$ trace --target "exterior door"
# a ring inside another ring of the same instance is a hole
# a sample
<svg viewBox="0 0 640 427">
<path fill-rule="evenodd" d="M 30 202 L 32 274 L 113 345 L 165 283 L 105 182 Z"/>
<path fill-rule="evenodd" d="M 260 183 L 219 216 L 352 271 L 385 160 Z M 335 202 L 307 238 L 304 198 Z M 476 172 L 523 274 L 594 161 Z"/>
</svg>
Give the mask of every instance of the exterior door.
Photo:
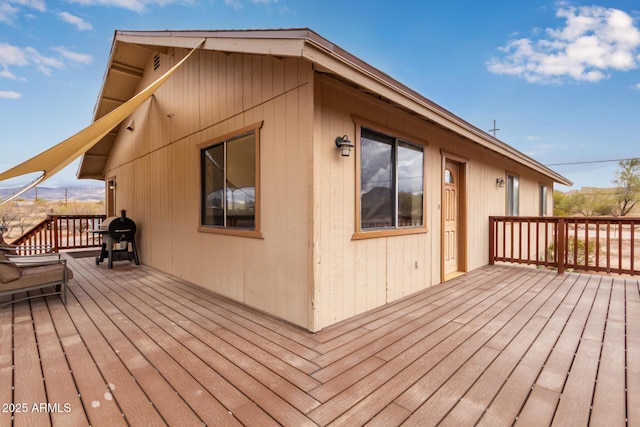
<svg viewBox="0 0 640 427">
<path fill-rule="evenodd" d="M 460 255 L 460 218 L 459 211 L 460 201 L 459 164 L 447 160 L 445 164 L 443 180 L 443 208 L 442 212 L 443 218 L 443 264 L 445 280 L 450 275 L 460 271 Z"/>
</svg>

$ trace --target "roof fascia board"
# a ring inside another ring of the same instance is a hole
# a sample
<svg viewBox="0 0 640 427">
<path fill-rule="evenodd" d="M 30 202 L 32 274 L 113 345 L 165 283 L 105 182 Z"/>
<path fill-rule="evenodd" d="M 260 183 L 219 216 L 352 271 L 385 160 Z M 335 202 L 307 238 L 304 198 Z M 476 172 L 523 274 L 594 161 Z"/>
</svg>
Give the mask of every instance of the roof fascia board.
<svg viewBox="0 0 640 427">
<path fill-rule="evenodd" d="M 233 53 L 254 54 L 288 57 L 301 57 L 305 43 L 304 39 L 281 39 L 270 38 L 264 39 L 256 38 L 236 37 L 222 38 L 217 34 L 213 37 L 203 37 L 207 40 L 201 49 Z M 163 36 L 118 35 L 118 40 L 121 42 L 142 45 L 185 48 L 191 49 L 202 39 L 190 35 L 178 37 L 169 35 Z"/>
</svg>

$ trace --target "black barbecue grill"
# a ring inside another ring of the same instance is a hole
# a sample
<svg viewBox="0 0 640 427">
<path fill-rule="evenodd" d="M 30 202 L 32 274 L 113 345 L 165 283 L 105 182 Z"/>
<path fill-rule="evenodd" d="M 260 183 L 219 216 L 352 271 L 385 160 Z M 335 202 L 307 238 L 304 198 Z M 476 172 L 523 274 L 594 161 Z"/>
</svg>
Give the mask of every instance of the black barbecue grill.
<svg viewBox="0 0 640 427">
<path fill-rule="evenodd" d="M 122 260 L 135 261 L 136 266 L 140 264 L 135 241 L 135 236 L 137 228 L 135 222 L 126 216 L 126 210 L 122 209 L 120 217 L 110 217 L 105 219 L 100 226 L 100 230 L 93 231 L 103 235 L 103 241 L 101 249 L 100 256 L 96 258 L 96 265 L 100 264 L 105 258 L 108 258 L 108 268 L 113 268 L 113 261 L 120 261 Z"/>
</svg>

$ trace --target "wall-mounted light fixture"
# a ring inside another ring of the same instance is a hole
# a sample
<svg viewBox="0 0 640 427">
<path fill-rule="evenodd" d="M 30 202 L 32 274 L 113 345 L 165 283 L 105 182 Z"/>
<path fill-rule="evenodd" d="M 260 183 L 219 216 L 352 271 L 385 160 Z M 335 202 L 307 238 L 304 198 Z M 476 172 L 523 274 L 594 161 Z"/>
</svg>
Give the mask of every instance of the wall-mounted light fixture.
<svg viewBox="0 0 640 427">
<path fill-rule="evenodd" d="M 340 136 L 336 137 L 335 142 L 336 146 L 341 150 L 341 155 L 345 157 L 349 157 L 351 149 L 355 146 L 354 145 L 348 138 L 347 135 L 342 135 L 344 136 Z"/>
<path fill-rule="evenodd" d="M 503 188 L 505 186 L 505 182 L 504 178 L 498 178 L 497 177 L 496 182 L 497 187 Z"/>
<path fill-rule="evenodd" d="M 135 124 L 133 118 L 126 127 L 127 130 L 131 131 L 131 132 L 135 130 Z"/>
</svg>

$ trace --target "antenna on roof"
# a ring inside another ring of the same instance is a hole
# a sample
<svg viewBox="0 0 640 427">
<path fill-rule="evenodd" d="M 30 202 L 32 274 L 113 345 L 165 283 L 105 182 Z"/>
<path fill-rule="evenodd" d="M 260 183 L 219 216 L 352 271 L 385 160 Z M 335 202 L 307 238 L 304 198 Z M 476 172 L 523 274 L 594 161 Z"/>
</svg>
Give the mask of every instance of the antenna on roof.
<svg viewBox="0 0 640 427">
<path fill-rule="evenodd" d="M 496 136 L 496 132 L 500 130 L 496 126 L 496 120 L 493 120 L 493 129 L 491 129 L 487 132 L 493 132 L 494 139 Z"/>
</svg>

